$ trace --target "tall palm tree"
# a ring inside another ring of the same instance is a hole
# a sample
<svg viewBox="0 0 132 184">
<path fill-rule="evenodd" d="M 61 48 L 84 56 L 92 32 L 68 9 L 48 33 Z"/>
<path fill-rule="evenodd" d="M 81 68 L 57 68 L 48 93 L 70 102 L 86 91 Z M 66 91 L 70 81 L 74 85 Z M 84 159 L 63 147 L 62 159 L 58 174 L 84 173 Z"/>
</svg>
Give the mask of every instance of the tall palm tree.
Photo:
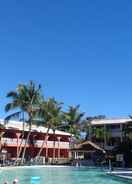
<svg viewBox="0 0 132 184">
<path fill-rule="evenodd" d="M 12 91 L 7 94 L 8 95 L 6 96 L 12 100 L 5 106 L 5 111 L 7 112 L 12 110 L 16 110 L 19 109 L 18 114 L 22 112 L 25 112 L 26 114 L 26 119 L 27 119 L 26 123 L 28 123 L 29 130 L 28 131 L 27 138 L 26 138 L 24 147 L 22 155 L 21 163 L 23 163 L 25 156 L 27 144 L 29 142 L 29 138 L 31 133 L 32 126 L 32 122 L 36 114 L 39 110 L 39 106 L 41 102 L 42 95 L 41 94 L 41 87 L 40 85 L 36 86 L 34 82 L 30 81 L 29 84 L 25 85 L 26 84 L 19 84 L 16 91 Z M 14 116 L 16 114 L 14 113 L 13 112 L 10 116 L 10 118 Z"/>
<path fill-rule="evenodd" d="M 45 101 L 41 104 L 40 113 L 39 111 L 39 116 L 43 121 L 42 120 L 42 125 L 45 127 L 47 127 L 47 130 L 46 135 L 44 139 L 41 147 L 37 155 L 38 156 L 40 156 L 42 151 L 44 147 L 44 143 L 46 142 L 46 139 L 48 135 L 50 129 L 54 130 L 53 131 L 53 135 L 55 138 L 55 133 L 56 129 L 60 127 L 63 120 L 63 117 L 61 109 L 62 107 L 62 103 L 57 102 L 54 98 L 50 98 L 46 101 Z M 53 152 L 53 161 L 54 163 L 55 155 L 55 141 L 54 139 Z"/>
<path fill-rule="evenodd" d="M 79 110 L 80 106 L 78 105 L 76 106 L 70 106 L 67 112 L 64 112 L 64 115 L 66 126 L 64 126 L 63 130 L 64 130 L 72 134 L 78 139 L 80 136 L 80 128 L 82 121 L 82 119 L 84 115 L 84 113 L 80 112 L 80 108 Z"/>
<path fill-rule="evenodd" d="M 51 121 L 51 128 L 53 131 L 53 135 L 54 139 L 53 144 L 53 159 L 52 161 L 54 165 L 55 159 L 55 149 L 56 151 L 55 146 L 56 139 L 55 135 L 56 129 L 61 129 L 59 128 L 63 126 L 64 117 L 61 108 L 62 110 L 62 103 L 57 102 L 56 100 L 52 98 L 51 101 L 52 107 L 50 112 L 51 118 L 50 123 Z"/>
<path fill-rule="evenodd" d="M 48 129 L 47 130 L 47 131 L 43 141 L 40 149 L 37 155 L 37 157 L 40 157 L 42 152 L 44 148 L 44 144 L 46 143 L 46 139 L 47 137 L 51 126 L 50 121 L 51 118 L 50 117 L 49 108 L 50 110 L 50 99 L 46 100 L 48 101 L 42 101 L 41 106 L 40 104 L 40 109 L 37 115 L 38 117 L 38 123 L 39 121 L 38 125 L 42 126 Z"/>
</svg>

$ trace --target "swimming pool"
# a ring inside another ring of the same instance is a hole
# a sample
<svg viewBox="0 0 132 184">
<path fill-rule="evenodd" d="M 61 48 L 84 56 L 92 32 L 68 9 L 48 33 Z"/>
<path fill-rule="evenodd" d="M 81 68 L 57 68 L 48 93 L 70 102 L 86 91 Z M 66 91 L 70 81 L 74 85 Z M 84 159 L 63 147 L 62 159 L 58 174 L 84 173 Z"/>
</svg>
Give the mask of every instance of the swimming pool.
<svg viewBox="0 0 132 184">
<path fill-rule="evenodd" d="M 107 184 L 107 182 L 110 184 L 124 184 L 127 182 L 122 181 L 112 177 L 108 176 L 103 172 L 99 169 L 82 168 L 64 167 L 32 167 L 26 168 L 16 168 L 10 169 L 12 168 L 7 169 L 3 169 L 3 167 L 0 171 L 0 184 L 4 184 L 3 183 L 7 178 L 10 183 L 12 182 L 14 178 L 18 178 L 20 183 L 21 184 Z M 36 180 L 36 182 L 31 182 L 31 178 L 34 176 L 40 178 L 40 180 Z"/>
</svg>

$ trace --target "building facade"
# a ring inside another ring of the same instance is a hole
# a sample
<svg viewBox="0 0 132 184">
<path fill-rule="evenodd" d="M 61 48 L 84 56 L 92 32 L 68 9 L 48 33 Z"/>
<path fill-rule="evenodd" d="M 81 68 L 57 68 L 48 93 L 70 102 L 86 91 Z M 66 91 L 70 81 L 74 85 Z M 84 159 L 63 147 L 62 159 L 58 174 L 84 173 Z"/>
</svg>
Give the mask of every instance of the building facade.
<svg viewBox="0 0 132 184">
<path fill-rule="evenodd" d="M 32 128 L 28 143 L 26 145 L 26 152 L 25 156 L 27 160 L 35 158 L 37 155 L 42 146 L 44 140 L 45 140 L 42 152 L 41 151 L 41 156 L 50 160 L 54 157 L 57 160 L 65 160 L 69 159 L 70 153 L 70 143 L 71 135 L 68 133 L 61 131 L 56 130 L 54 135 L 53 130 L 49 130 L 48 136 L 47 133 L 47 128 L 41 127 L 32 126 Z M 0 147 L 1 153 L 7 153 L 7 159 L 16 159 L 19 153 L 20 149 L 23 150 L 28 133 L 28 126 L 25 126 L 23 132 L 23 126 L 24 124 L 22 122 L 10 121 L 4 128 L 0 128 Z M 2 121 L 1 119 L 0 124 L 4 124 L 3 119 Z M 22 150 L 21 153 L 20 158 L 22 154 Z"/>
<path fill-rule="evenodd" d="M 92 130 L 93 131 L 89 132 L 89 137 L 92 141 L 97 143 L 106 150 L 111 150 L 115 147 L 119 145 L 123 141 L 126 136 L 132 136 L 132 119 L 128 118 L 123 118 L 125 119 L 107 119 L 95 120 L 91 121 L 90 125 Z"/>
</svg>

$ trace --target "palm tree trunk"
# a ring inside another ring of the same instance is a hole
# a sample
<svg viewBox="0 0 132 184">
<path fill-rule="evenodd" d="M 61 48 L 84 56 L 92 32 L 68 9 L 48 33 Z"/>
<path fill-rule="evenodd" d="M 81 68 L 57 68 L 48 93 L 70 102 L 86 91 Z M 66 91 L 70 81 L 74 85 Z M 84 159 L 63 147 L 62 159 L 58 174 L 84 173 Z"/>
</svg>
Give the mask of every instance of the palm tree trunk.
<svg viewBox="0 0 132 184">
<path fill-rule="evenodd" d="M 25 156 L 27 144 L 29 142 L 29 138 L 31 134 L 31 129 L 28 133 L 27 138 L 25 142 L 24 149 L 22 155 L 21 164 L 23 164 Z"/>
<path fill-rule="evenodd" d="M 41 154 L 43 150 L 44 146 L 44 145 L 46 142 L 46 141 L 50 128 L 48 127 L 46 134 L 45 139 L 44 139 L 40 149 L 36 157 L 40 157 Z"/>
<path fill-rule="evenodd" d="M 23 125 L 22 136 L 21 143 L 20 143 L 18 152 L 16 160 L 14 164 L 15 165 L 16 165 L 18 160 L 20 156 L 22 151 L 22 147 L 24 147 L 22 145 L 24 138 L 25 127 L 25 123 L 24 112 L 22 112 Z"/>
<path fill-rule="evenodd" d="M 25 142 L 24 149 L 23 148 L 22 159 L 21 159 L 21 164 L 23 164 L 24 161 L 24 158 L 25 158 L 26 148 L 29 141 L 30 135 L 31 135 L 31 123 L 30 123 L 30 125 L 29 125 L 29 131 Z M 31 121 L 30 121 L 31 122 Z"/>
<path fill-rule="evenodd" d="M 24 138 L 24 134 L 23 134 L 20 145 L 19 144 L 19 149 L 17 157 L 15 162 L 14 165 L 17 165 L 17 162 L 21 154 L 22 150 L 22 145 Z"/>
</svg>

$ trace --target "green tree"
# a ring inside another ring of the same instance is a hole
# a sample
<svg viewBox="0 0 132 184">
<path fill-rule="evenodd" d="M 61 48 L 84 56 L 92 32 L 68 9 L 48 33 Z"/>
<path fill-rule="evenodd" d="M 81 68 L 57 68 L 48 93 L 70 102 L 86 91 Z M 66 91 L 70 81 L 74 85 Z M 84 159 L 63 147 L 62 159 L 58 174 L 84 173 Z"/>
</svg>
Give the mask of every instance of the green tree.
<svg viewBox="0 0 132 184">
<path fill-rule="evenodd" d="M 63 115 L 61 110 L 62 106 L 62 103 L 57 102 L 54 98 L 49 98 L 48 100 L 43 102 L 41 105 L 40 111 L 39 112 L 40 124 L 45 127 L 47 127 L 47 131 L 41 147 L 37 155 L 37 157 L 40 156 L 44 147 L 44 143 L 46 142 L 46 139 L 48 135 L 50 129 L 54 130 L 53 131 L 54 140 L 53 151 L 53 161 L 54 163 L 55 155 L 55 132 L 57 128 L 58 130 L 61 126 L 63 121 Z"/>
<path fill-rule="evenodd" d="M 62 129 L 65 131 L 70 132 L 68 133 L 73 134 L 78 140 L 80 137 L 80 131 L 81 131 L 80 129 L 82 121 L 83 116 L 84 118 L 84 113 L 80 112 L 80 108 L 79 110 L 80 106 L 78 105 L 76 106 L 70 106 L 67 112 L 64 112 L 65 125 Z"/>
<path fill-rule="evenodd" d="M 7 94 L 7 97 L 11 99 L 11 100 L 5 107 L 5 111 L 7 112 L 13 110 L 20 110 L 16 113 L 13 113 L 5 119 L 8 120 L 12 117 L 14 117 L 17 113 L 19 114 L 24 112 L 25 114 L 26 112 L 26 123 L 27 123 L 29 128 L 23 151 L 22 156 L 21 163 L 22 165 L 25 157 L 26 149 L 26 148 L 29 141 L 30 136 L 32 127 L 32 123 L 37 112 L 39 111 L 40 107 L 39 108 L 41 101 L 42 96 L 41 93 L 41 87 L 40 85 L 36 86 L 34 82 L 30 81 L 29 84 L 25 85 L 26 84 L 19 84 L 16 91 L 12 91 Z"/>
<path fill-rule="evenodd" d="M 83 130 L 86 134 L 86 135 L 85 139 L 88 140 L 88 139 L 91 140 L 91 139 L 94 133 L 95 135 L 96 133 L 92 125 L 91 124 L 92 121 L 94 120 L 98 120 L 105 119 L 105 116 L 103 115 L 97 115 L 99 116 L 94 116 L 88 117 L 84 120 L 86 121 L 83 121 L 82 128 L 83 126 Z M 100 130 L 98 131 L 97 129 L 97 133 L 98 135 L 97 136 L 99 136 L 99 133 L 100 134 L 102 138 L 102 133 L 104 137 L 104 134 L 101 132 L 104 132 Z"/>
</svg>

